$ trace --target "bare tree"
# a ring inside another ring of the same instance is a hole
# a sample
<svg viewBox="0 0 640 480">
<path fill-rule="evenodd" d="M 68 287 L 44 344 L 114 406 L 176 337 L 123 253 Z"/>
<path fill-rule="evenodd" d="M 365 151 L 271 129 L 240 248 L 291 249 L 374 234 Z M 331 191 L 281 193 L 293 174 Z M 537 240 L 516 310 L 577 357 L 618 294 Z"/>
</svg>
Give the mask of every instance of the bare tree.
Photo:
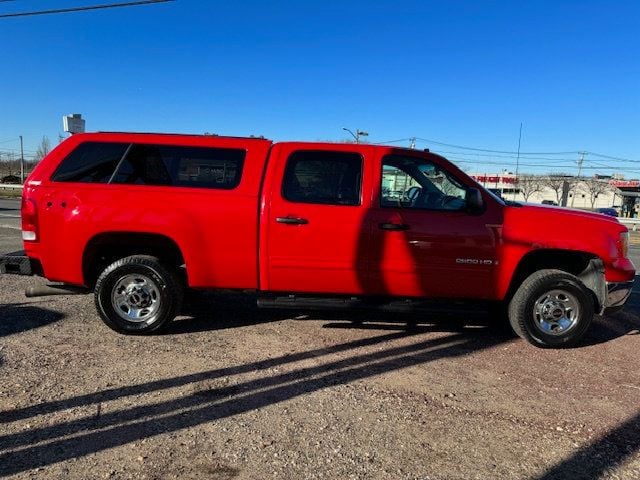
<svg viewBox="0 0 640 480">
<path fill-rule="evenodd" d="M 35 161 L 38 162 L 44 158 L 51 150 L 51 144 L 47 136 L 43 136 L 41 142 L 38 146 L 35 153 L 34 158 Z"/>
<path fill-rule="evenodd" d="M 568 176 L 563 174 L 551 174 L 541 178 L 541 183 L 543 188 L 547 188 L 552 190 L 556 197 L 556 201 L 558 205 L 560 205 L 563 197 L 563 193 L 565 189 L 567 184 Z"/>
<path fill-rule="evenodd" d="M 600 180 L 595 179 L 582 179 L 578 187 L 578 190 L 586 194 L 591 202 L 591 208 L 594 209 L 597 198 L 601 194 L 609 193 L 612 189 L 608 182 Z"/>
<path fill-rule="evenodd" d="M 532 175 L 522 175 L 517 178 L 516 182 L 516 186 L 524 198 L 525 202 L 535 193 L 541 192 L 544 187 L 543 182 L 541 177 Z"/>
</svg>

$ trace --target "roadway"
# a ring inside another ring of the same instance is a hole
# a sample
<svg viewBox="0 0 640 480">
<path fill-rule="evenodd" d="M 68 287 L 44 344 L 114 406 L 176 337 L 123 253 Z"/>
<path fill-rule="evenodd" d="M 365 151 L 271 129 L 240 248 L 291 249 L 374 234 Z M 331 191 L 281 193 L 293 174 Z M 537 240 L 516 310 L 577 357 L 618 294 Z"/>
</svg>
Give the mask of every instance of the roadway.
<svg viewBox="0 0 640 480">
<path fill-rule="evenodd" d="M 0 199 L 0 254 L 6 253 L 22 249 L 20 234 L 20 200 L 12 199 Z"/>
<path fill-rule="evenodd" d="M 14 221 L 20 218 L 20 199 L 4 199 L 0 198 L 0 225 L 8 221 L 12 226 Z"/>
</svg>

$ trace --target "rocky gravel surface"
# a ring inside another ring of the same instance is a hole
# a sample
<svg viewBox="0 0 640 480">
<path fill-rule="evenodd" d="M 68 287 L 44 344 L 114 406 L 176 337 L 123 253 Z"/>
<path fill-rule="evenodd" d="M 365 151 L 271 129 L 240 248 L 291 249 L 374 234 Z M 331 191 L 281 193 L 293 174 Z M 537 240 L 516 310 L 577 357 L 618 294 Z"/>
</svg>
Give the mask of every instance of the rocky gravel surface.
<svg viewBox="0 0 640 480">
<path fill-rule="evenodd" d="M 255 309 L 253 295 L 236 293 L 202 294 L 190 296 L 184 313 L 166 334 L 145 337 L 123 336 L 109 330 L 98 320 L 91 295 L 26 299 L 21 292 L 39 279 L 0 276 L 0 475 L 10 478 L 57 479 L 477 479 L 640 479 L 640 374 L 638 370 L 640 296 L 634 294 L 630 308 L 610 319 L 597 321 L 583 346 L 566 350 L 537 349 L 491 325 L 486 317 L 384 315 L 375 313 L 339 314 Z"/>
</svg>

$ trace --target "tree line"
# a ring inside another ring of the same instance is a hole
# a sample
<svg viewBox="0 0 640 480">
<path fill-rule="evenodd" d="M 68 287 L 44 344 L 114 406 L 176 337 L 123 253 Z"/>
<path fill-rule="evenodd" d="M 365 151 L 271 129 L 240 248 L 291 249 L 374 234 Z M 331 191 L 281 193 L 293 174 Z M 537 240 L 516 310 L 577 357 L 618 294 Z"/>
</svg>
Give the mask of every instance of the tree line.
<svg viewBox="0 0 640 480">
<path fill-rule="evenodd" d="M 9 183 L 14 183 L 19 180 L 21 169 L 21 163 L 20 154 L 13 151 L 5 152 L 0 151 L 0 182 Z M 43 136 L 41 141 L 38 145 L 34 154 L 29 156 L 25 156 L 24 161 L 24 165 L 25 175 L 31 171 L 39 161 L 47 155 L 52 149 L 51 143 L 47 136 Z"/>
<path fill-rule="evenodd" d="M 612 192 L 614 189 L 607 181 L 594 178 L 575 177 L 562 174 L 551 174 L 546 176 L 528 175 L 519 175 L 516 181 L 516 186 L 527 202 L 532 195 L 541 192 L 546 189 L 550 190 L 554 193 L 557 205 L 561 205 L 563 199 L 570 193 L 580 193 L 585 195 L 589 200 L 593 209 L 599 195 Z"/>
</svg>

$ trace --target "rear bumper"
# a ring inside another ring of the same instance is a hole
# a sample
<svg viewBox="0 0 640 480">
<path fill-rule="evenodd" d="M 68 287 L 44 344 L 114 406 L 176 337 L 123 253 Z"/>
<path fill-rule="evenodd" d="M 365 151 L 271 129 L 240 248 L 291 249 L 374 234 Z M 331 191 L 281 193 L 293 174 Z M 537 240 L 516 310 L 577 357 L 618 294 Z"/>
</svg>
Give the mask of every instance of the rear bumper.
<svg viewBox="0 0 640 480">
<path fill-rule="evenodd" d="M 0 274 L 8 274 L 32 276 L 33 275 L 42 275 L 43 270 L 40 262 L 27 256 L 24 251 L 19 251 L 0 256 Z"/>
<path fill-rule="evenodd" d="M 620 282 L 607 282 L 607 295 L 603 314 L 605 315 L 617 312 L 623 308 L 630 296 L 634 282 L 633 279 L 632 281 Z"/>
</svg>

